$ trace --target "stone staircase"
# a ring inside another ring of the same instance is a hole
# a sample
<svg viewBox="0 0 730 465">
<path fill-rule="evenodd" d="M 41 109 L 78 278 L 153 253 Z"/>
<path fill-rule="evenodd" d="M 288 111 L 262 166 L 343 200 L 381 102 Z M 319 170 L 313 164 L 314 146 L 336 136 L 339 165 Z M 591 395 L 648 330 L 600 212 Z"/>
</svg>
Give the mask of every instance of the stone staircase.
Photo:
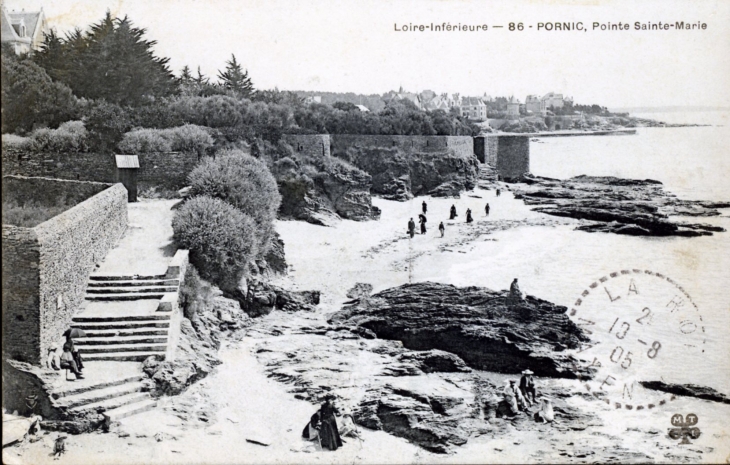
<svg viewBox="0 0 730 465">
<path fill-rule="evenodd" d="M 161 299 L 165 293 L 176 292 L 179 284 L 179 280 L 167 278 L 165 275 L 151 276 L 106 276 L 92 275 L 89 279 L 85 300 L 90 301 L 128 301 L 144 299 Z"/>
<path fill-rule="evenodd" d="M 110 276 L 92 275 L 89 279 L 86 296 L 86 305 L 94 305 L 104 311 L 104 303 L 129 302 L 117 310 L 98 312 L 83 312 L 72 318 L 72 326 L 84 330 L 87 337 L 75 339 L 75 343 L 84 360 L 93 361 L 105 360 L 118 361 L 143 361 L 152 354 L 164 359 L 167 351 L 173 306 L 168 296 L 175 296 L 179 285 L 179 279 L 168 278 L 164 275 L 150 276 Z M 153 310 L 142 312 L 137 310 L 143 306 Z"/>
<path fill-rule="evenodd" d="M 78 387 L 74 385 L 62 390 L 56 390 L 51 394 L 56 406 L 67 411 L 69 415 L 80 416 L 87 412 L 97 412 L 103 414 L 108 423 L 139 413 L 150 410 L 155 407 L 157 403 L 148 393 L 144 391 L 145 387 L 142 380 L 146 378 L 143 373 L 133 373 L 119 376 L 113 379 L 109 379 L 91 384 L 87 383 Z M 90 362 L 86 370 L 93 367 L 94 362 Z"/>
</svg>

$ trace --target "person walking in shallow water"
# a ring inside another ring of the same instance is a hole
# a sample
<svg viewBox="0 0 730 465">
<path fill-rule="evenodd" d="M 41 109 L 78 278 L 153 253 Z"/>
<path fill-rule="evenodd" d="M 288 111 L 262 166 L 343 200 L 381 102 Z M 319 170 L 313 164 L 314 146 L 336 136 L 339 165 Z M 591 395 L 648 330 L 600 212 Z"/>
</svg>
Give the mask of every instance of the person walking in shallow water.
<svg viewBox="0 0 730 465">
<path fill-rule="evenodd" d="M 455 205 L 452 205 L 450 211 L 450 220 L 452 220 L 456 218 L 457 214 Z"/>
<path fill-rule="evenodd" d="M 444 237 L 445 230 L 445 226 L 444 225 L 441 221 L 438 228 L 441 234 L 441 237 Z"/>
<path fill-rule="evenodd" d="M 427 213 L 427 204 L 424 200 L 422 203 L 422 213 L 425 214 Z"/>
<path fill-rule="evenodd" d="M 413 219 L 414 218 L 411 218 L 408 223 L 408 234 L 409 234 L 411 238 L 413 238 L 415 233 L 415 223 Z"/>
<path fill-rule="evenodd" d="M 490 210 L 490 206 L 488 202 L 485 207 L 485 212 L 486 216 L 489 216 Z"/>
</svg>

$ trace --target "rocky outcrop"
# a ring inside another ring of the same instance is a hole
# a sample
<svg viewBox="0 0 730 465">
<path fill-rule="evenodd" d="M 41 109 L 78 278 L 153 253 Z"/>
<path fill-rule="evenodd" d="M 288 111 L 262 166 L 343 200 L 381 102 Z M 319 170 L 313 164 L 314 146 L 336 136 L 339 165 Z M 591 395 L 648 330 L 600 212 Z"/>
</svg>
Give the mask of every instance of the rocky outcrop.
<svg viewBox="0 0 730 465">
<path fill-rule="evenodd" d="M 241 301 L 241 305 L 248 315 L 254 317 L 268 314 L 275 309 L 287 312 L 306 311 L 313 311 L 320 301 L 320 295 L 319 291 L 289 291 L 266 282 L 253 279 L 249 280 L 247 290 L 244 297 Z"/>
<path fill-rule="evenodd" d="M 536 206 L 534 210 L 546 214 L 592 221 L 596 223 L 580 225 L 576 229 L 588 232 L 610 232 L 615 234 L 649 236 L 683 236 L 687 237 L 710 235 L 714 232 L 725 232 L 724 228 L 706 224 L 681 222 L 670 217 L 675 216 L 716 216 L 720 214 L 717 208 L 730 208 L 730 202 L 684 201 L 664 191 L 661 182 L 652 180 L 636 180 L 607 177 L 580 176 L 564 180 L 525 176 L 523 184 L 510 186 L 517 199 L 521 199 L 528 205 Z"/>
<path fill-rule="evenodd" d="M 445 284 L 425 282 L 396 287 L 376 294 L 365 300 L 355 300 L 347 304 L 329 319 L 332 324 L 363 327 L 372 331 L 380 338 L 400 340 L 406 348 L 417 350 L 437 349 L 457 354 L 469 367 L 501 373 L 518 373 L 529 368 L 539 376 L 570 378 L 589 377 L 593 374 L 582 368 L 580 373 L 576 373 L 577 360 L 565 353 L 566 349 L 574 349 L 589 338 L 566 315 L 566 308 L 529 296 L 518 305 L 507 305 L 508 292 L 475 287 L 460 288 Z"/>
<path fill-rule="evenodd" d="M 674 384 L 661 381 L 640 381 L 640 384 L 645 388 L 687 397 L 692 397 L 720 403 L 730 404 L 730 397 L 712 388 L 693 384 Z"/>
<path fill-rule="evenodd" d="M 372 185 L 371 192 L 392 200 L 404 201 L 420 195 L 430 195 L 442 197 L 458 197 L 460 193 L 474 188 L 477 183 L 479 164 L 477 158 L 472 154 L 468 156 L 445 147 L 437 151 L 405 153 L 400 147 L 350 147 L 345 151 L 334 152 L 334 155 L 349 161 L 372 177 Z"/>
<path fill-rule="evenodd" d="M 280 210 L 280 217 L 306 221 L 317 225 L 330 226 L 342 218 L 360 221 L 380 218 L 380 210 L 372 204 L 370 192 L 371 180 L 369 175 L 338 160 L 321 169 L 313 168 L 318 171 L 313 176 L 291 172 L 277 175 L 277 181 L 282 199 Z"/>
</svg>

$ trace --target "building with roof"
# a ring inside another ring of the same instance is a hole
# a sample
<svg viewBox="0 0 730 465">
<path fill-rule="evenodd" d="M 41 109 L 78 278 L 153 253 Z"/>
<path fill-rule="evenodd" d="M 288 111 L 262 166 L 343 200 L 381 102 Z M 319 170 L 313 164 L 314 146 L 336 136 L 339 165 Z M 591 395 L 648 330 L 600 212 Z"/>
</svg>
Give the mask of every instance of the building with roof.
<svg viewBox="0 0 730 465">
<path fill-rule="evenodd" d="M 383 98 L 384 102 L 387 104 L 394 101 L 398 101 L 407 100 L 411 102 L 419 109 L 425 109 L 420 95 L 414 93 L 406 92 L 401 86 L 398 92 L 392 91 L 388 92 Z"/>
<path fill-rule="evenodd" d="M 482 121 L 487 120 L 487 106 L 481 97 L 462 97 L 460 104 L 461 114 L 471 119 Z"/>
<path fill-rule="evenodd" d="M 40 11 L 30 12 L 23 10 L 19 12 L 13 11 L 8 11 L 2 4 L 1 23 L 0 28 L 2 44 L 10 44 L 16 54 L 22 54 L 29 53 L 40 48 L 44 38 L 44 34 L 48 30 L 45 16 L 42 7 Z"/>
<path fill-rule="evenodd" d="M 355 106 L 360 110 L 360 112 L 366 113 L 364 112 L 370 112 L 370 111 L 366 106 L 359 104 Z"/>
<path fill-rule="evenodd" d="M 528 95 L 525 102 L 525 109 L 529 112 L 536 114 L 540 114 L 544 116 L 551 107 L 556 108 L 564 108 L 565 100 L 562 94 L 558 94 L 553 92 L 549 92 L 542 97 L 538 97 L 537 95 Z"/>
</svg>

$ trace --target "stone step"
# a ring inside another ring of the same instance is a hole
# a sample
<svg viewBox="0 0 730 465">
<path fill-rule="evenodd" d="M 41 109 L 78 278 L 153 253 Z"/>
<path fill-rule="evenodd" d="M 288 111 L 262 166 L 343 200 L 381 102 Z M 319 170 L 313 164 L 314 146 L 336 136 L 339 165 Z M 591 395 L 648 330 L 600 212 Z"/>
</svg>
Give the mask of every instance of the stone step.
<svg viewBox="0 0 730 465">
<path fill-rule="evenodd" d="M 149 399 L 144 401 L 124 406 L 105 412 L 103 415 L 107 424 L 111 423 L 136 414 L 148 411 L 156 407 L 157 403 L 154 399 Z"/>
<path fill-rule="evenodd" d="M 72 388 L 59 391 L 53 391 L 51 395 L 55 399 L 74 395 L 93 390 L 97 390 L 114 386 L 141 381 L 145 377 L 141 374 L 129 376 L 112 381 L 108 381 L 96 384 L 84 386 L 85 387 L 72 387 Z"/>
<path fill-rule="evenodd" d="M 126 293 L 104 294 L 86 294 L 85 299 L 87 301 L 130 301 L 148 299 L 162 299 L 165 293 L 157 292 L 155 293 Z"/>
<path fill-rule="evenodd" d="M 75 338 L 75 345 L 80 347 L 83 346 L 109 345 L 114 344 L 152 344 L 161 343 L 165 344 L 169 341 L 166 336 L 161 337 L 149 336 L 129 336 L 103 337 L 99 338 L 95 337 L 88 337 L 88 333 L 86 338 Z"/>
<path fill-rule="evenodd" d="M 179 279 L 158 279 L 156 280 L 145 280 L 123 281 L 118 280 L 106 281 L 90 281 L 86 284 L 89 288 L 104 287 L 130 287 L 153 286 L 163 285 L 170 286 L 179 286 Z"/>
<path fill-rule="evenodd" d="M 135 403 L 141 402 L 150 399 L 149 393 L 144 392 L 134 392 L 129 394 L 100 401 L 89 404 L 82 405 L 69 409 L 69 413 L 78 413 L 86 411 L 91 411 L 102 412 L 111 410 Z"/>
<path fill-rule="evenodd" d="M 105 275 L 93 274 L 89 276 L 89 281 L 127 281 L 150 280 L 157 280 L 166 279 L 166 274 L 154 275 Z"/>
<path fill-rule="evenodd" d="M 114 386 L 108 387 L 101 389 L 96 389 L 61 398 L 57 403 L 58 407 L 70 409 L 110 399 L 123 396 L 128 394 L 142 391 L 144 384 L 140 381 Z"/>
<path fill-rule="evenodd" d="M 137 329 L 152 330 L 159 328 L 168 329 L 170 324 L 169 320 L 156 320 L 154 321 L 144 320 L 138 321 L 121 321 L 83 322 L 75 321 L 73 322 L 72 326 L 86 331 L 93 330 L 135 330 Z"/>
<path fill-rule="evenodd" d="M 165 329 L 157 329 L 142 327 L 143 328 L 119 329 L 105 329 L 95 330 L 85 329 L 86 338 L 75 339 L 77 343 L 87 338 L 105 338 L 139 336 L 167 336 L 169 330 Z"/>
<path fill-rule="evenodd" d="M 98 295 L 119 294 L 131 294 L 138 293 L 142 294 L 147 293 L 174 293 L 179 289 L 175 286 L 146 286 L 144 287 L 131 287 L 127 288 L 121 287 L 96 287 L 87 289 L 86 294 L 87 300 L 90 295 L 96 296 Z"/>
<path fill-rule="evenodd" d="M 167 344 L 141 344 L 129 343 L 125 344 L 120 341 L 115 344 L 109 345 L 98 345 L 78 346 L 77 349 L 82 355 L 91 354 L 105 353 L 128 352 L 152 352 L 157 351 L 166 352 Z"/>
<path fill-rule="evenodd" d="M 165 360 L 166 353 L 164 352 L 154 351 L 156 352 L 126 352 L 102 353 L 86 354 L 84 357 L 84 361 L 131 361 L 142 362 L 150 356 L 157 356 L 160 360 Z"/>
<path fill-rule="evenodd" d="M 121 322 L 125 321 L 129 322 L 134 321 L 163 320 L 170 320 L 170 314 L 149 314 L 147 315 L 133 315 L 111 316 L 85 316 L 81 315 L 73 317 L 72 322 L 72 327 L 78 327 L 76 323 L 100 322 Z"/>
</svg>

